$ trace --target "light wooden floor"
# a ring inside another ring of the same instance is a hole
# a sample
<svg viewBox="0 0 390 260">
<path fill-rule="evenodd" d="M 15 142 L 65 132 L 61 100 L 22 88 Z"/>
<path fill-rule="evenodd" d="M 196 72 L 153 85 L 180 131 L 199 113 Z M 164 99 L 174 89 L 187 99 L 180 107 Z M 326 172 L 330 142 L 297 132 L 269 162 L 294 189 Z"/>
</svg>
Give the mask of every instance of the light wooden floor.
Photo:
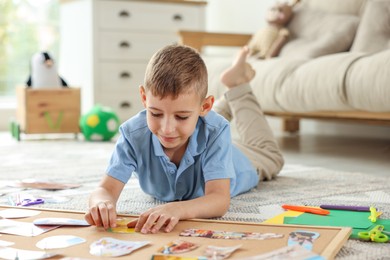
<svg viewBox="0 0 390 260">
<path fill-rule="evenodd" d="M 383 139 L 355 137 L 315 135 L 311 134 L 290 135 L 286 134 L 276 133 L 276 136 L 285 157 L 286 164 L 300 164 L 310 166 L 318 166 L 326 168 L 351 172 L 358 172 L 390 177 L 390 139 Z"/>
</svg>

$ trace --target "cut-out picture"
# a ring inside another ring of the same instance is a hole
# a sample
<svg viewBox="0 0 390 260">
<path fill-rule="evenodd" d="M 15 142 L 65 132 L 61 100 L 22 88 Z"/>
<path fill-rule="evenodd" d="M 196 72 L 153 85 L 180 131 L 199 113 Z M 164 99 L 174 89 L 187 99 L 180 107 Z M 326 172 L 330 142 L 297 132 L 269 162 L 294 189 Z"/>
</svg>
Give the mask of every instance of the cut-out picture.
<svg viewBox="0 0 390 260">
<path fill-rule="evenodd" d="M 312 250 L 313 245 L 314 241 L 315 240 L 319 237 L 319 233 L 316 232 L 299 230 L 297 231 L 291 232 L 289 236 L 288 243 L 289 246 L 298 244 L 299 245 L 307 249 L 308 250 Z"/>
<path fill-rule="evenodd" d="M 209 230 L 193 229 L 186 229 L 186 230 L 181 231 L 180 236 L 192 237 L 198 237 L 218 239 L 244 240 L 262 240 L 278 238 L 282 238 L 284 234 L 270 233 L 266 233 L 246 232 L 242 232 L 220 231 Z"/>
<path fill-rule="evenodd" d="M 135 229 L 133 228 L 129 228 L 128 229 L 127 224 L 133 220 L 135 219 L 133 218 L 121 217 L 123 218 L 117 218 L 116 221 L 117 226 L 116 227 L 112 227 L 107 229 L 108 232 L 117 233 L 122 233 L 126 234 L 131 233 L 135 233 Z"/>
<path fill-rule="evenodd" d="M 159 253 L 166 254 L 177 254 L 187 252 L 195 249 L 199 246 L 195 244 L 194 243 L 181 240 L 176 240 L 171 242 L 170 242 L 166 245 L 158 250 Z"/>
</svg>

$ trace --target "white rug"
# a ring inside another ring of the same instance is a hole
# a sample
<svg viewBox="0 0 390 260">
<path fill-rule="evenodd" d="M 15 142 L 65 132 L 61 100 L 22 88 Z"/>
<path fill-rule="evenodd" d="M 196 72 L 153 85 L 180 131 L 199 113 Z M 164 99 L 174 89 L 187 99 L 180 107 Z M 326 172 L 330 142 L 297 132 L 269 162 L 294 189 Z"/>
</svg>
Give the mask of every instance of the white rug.
<svg viewBox="0 0 390 260">
<path fill-rule="evenodd" d="M 9 139 L 0 139 L 0 193 L 5 193 L 0 198 L 0 204 L 8 204 L 7 196 L 17 191 L 7 186 L 12 181 L 29 178 L 49 180 L 58 182 L 83 184 L 80 188 L 60 191 L 52 191 L 32 190 L 22 191 L 38 196 L 48 196 L 67 199 L 63 202 L 45 203 L 42 207 L 85 211 L 87 207 L 87 199 L 90 193 L 97 185 L 103 174 L 115 143 L 93 143 L 69 139 L 65 140 L 25 140 L 18 143 Z M 260 183 L 258 188 L 232 199 L 230 208 L 227 214 L 220 219 L 235 221 L 261 222 L 282 212 L 280 204 L 297 204 L 308 205 L 333 204 L 372 205 L 384 211 L 383 218 L 390 218 L 390 183 L 388 179 L 350 172 L 341 172 L 320 168 L 307 167 L 299 165 L 286 165 L 276 180 Z M 337 255 L 336 259 L 390 259 L 390 244 L 365 243 L 350 239 Z M 121 196 L 118 208 L 119 213 L 138 214 L 152 206 L 163 203 L 145 194 L 140 190 L 136 179 L 131 179 Z"/>
</svg>

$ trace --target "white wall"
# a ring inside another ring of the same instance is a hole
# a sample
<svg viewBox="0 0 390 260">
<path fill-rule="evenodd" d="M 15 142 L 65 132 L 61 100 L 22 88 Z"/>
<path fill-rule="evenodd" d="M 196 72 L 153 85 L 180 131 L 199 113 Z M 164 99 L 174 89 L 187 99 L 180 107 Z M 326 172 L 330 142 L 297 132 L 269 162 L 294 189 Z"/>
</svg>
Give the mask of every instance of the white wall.
<svg viewBox="0 0 390 260">
<path fill-rule="evenodd" d="M 265 24 L 265 14 L 267 10 L 277 0 L 209 0 L 206 9 L 206 30 L 214 32 L 251 33 L 254 33 Z M 390 139 L 390 127 L 370 125 L 366 125 L 359 123 L 349 123 L 325 121 L 305 120 L 301 120 L 301 133 L 331 135 L 373 137 Z M 271 125 L 276 131 L 280 129 L 281 123 L 278 118 L 268 117 L 269 121 Z M 226 53 L 227 51 L 214 48 L 207 48 L 207 54 L 217 54 Z M 230 49 L 229 54 L 233 51 Z"/>
<path fill-rule="evenodd" d="M 241 1 L 233 0 L 209 0 L 206 10 L 206 17 L 207 21 L 206 26 L 207 30 L 212 31 L 246 33 L 253 33 L 263 26 L 265 23 L 265 13 L 268 7 L 272 5 L 276 0 L 239 0 Z"/>
<path fill-rule="evenodd" d="M 16 107 L 15 100 L 13 99 L 9 100 L 8 98 L 1 98 L 0 101 L 0 131 L 7 131 L 9 130 L 9 126 L 11 121 L 15 121 L 16 113 Z"/>
</svg>

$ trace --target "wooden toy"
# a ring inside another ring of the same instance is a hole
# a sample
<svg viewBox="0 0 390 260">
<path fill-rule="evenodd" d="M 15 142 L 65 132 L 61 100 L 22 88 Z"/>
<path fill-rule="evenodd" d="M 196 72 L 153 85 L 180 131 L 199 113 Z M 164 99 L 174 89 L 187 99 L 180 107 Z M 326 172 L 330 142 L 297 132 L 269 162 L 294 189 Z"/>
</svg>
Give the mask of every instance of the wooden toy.
<svg viewBox="0 0 390 260">
<path fill-rule="evenodd" d="M 81 96 L 79 88 L 60 88 L 34 89 L 23 87 L 17 87 L 16 95 L 17 95 L 16 121 L 12 121 L 10 125 L 10 130 L 13 137 L 19 141 L 20 141 L 20 133 L 31 134 L 56 133 L 75 133 L 77 135 L 80 131 L 79 127 L 80 111 L 80 100 Z"/>
</svg>

